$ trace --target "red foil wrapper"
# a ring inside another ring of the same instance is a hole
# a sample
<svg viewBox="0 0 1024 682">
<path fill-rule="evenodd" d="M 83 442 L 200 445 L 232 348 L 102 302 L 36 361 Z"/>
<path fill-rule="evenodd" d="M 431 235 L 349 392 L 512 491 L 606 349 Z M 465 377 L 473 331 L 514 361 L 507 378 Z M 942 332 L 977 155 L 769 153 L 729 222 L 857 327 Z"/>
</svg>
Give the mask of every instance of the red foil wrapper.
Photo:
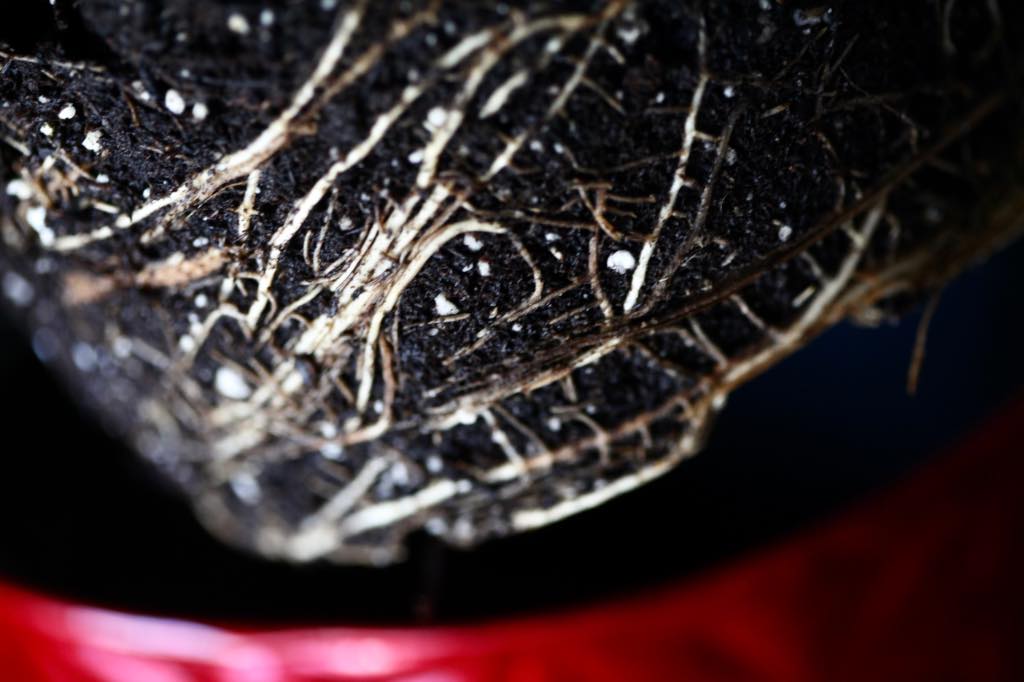
<svg viewBox="0 0 1024 682">
<path fill-rule="evenodd" d="M 814 529 L 666 589 L 569 611 L 452 627 L 365 628 L 351 627 L 307 627 L 195 622 L 113 611 L 38 595 L 11 585 L 0 585 L 0 680 L 15 682 L 296 682 L 395 680 L 406 682 L 548 682 L 650 680 L 825 682 L 877 680 L 1024 681 L 1024 456 L 1024 401 L 1018 401 L 953 451 L 899 484 Z"/>
</svg>

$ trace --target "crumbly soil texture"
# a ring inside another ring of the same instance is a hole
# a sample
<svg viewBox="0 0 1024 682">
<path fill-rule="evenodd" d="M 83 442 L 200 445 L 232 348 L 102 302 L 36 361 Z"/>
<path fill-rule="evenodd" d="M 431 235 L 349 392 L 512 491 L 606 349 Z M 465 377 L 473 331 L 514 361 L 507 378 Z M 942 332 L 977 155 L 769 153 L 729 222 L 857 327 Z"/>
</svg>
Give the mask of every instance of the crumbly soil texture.
<svg viewBox="0 0 1024 682">
<path fill-rule="evenodd" d="M 26 326 L 37 354 L 63 373 L 86 405 L 182 489 L 206 524 L 225 539 L 269 557 L 384 563 L 401 558 L 406 534 L 421 530 L 462 546 L 544 525 L 634 489 L 698 450 L 728 393 L 845 316 L 873 323 L 897 313 L 1015 234 L 1021 225 L 1023 7 L 1011 1 L 773 2 L 768 0 L 358 1 L 58 0 L 34 3 L 0 29 L 0 167 L 4 188 L 1 257 L 4 301 Z"/>
</svg>

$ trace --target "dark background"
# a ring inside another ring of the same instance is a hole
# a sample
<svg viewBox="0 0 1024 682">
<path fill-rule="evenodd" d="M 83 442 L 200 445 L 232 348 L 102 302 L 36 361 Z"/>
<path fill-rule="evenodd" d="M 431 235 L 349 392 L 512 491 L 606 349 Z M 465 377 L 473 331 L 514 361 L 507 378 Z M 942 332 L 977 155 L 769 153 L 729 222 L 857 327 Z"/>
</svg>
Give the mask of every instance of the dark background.
<svg viewBox="0 0 1024 682">
<path fill-rule="evenodd" d="M 543 530 L 464 552 L 447 549 L 425 537 L 416 538 L 409 562 L 389 569 L 349 569 L 325 565 L 301 567 L 268 563 L 219 545 L 196 524 L 183 502 L 144 465 L 102 434 L 33 356 L 23 337 L 0 320 L 0 380 L 5 443 L 0 454 L 0 576 L 54 593 L 106 605 L 172 615 L 264 621 L 350 622 L 458 621 L 568 605 L 657 586 L 721 564 L 822 520 L 899 478 L 945 448 L 1020 391 L 1024 383 L 1020 297 L 1024 290 L 1024 244 L 1019 244 L 949 286 L 933 322 L 918 396 L 910 398 L 904 388 L 919 311 L 898 324 L 870 330 L 843 324 L 735 394 L 715 427 L 707 449 L 666 477 L 598 509 Z"/>
</svg>

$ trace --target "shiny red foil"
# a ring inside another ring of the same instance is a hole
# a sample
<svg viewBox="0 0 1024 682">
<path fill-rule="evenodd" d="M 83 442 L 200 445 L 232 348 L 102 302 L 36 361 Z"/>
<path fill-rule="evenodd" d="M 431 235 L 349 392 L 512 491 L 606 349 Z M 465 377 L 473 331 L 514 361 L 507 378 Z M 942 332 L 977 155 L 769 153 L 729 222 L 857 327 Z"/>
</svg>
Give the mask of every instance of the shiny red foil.
<svg viewBox="0 0 1024 682">
<path fill-rule="evenodd" d="M 400 680 L 406 682 L 547 682 L 652 680 L 820 682 L 869 681 L 1024 681 L 1024 405 L 1020 401 L 955 450 L 897 486 L 817 528 L 698 577 L 636 597 L 563 612 L 452 627 L 368 628 L 344 627 L 274 628 L 191 622 L 112 611 L 59 600 L 0 584 L 0 682 L 306 682 L 336 680 Z"/>
</svg>

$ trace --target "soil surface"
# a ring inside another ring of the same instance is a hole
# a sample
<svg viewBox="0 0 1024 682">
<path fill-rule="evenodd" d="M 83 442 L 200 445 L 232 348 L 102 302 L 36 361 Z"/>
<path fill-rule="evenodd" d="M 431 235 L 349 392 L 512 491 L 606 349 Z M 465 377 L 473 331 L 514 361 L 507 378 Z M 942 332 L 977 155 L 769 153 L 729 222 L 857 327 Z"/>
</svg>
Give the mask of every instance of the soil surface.
<svg viewBox="0 0 1024 682">
<path fill-rule="evenodd" d="M 381 564 L 402 558 L 406 534 L 421 530 L 460 547 L 542 526 L 593 507 L 659 476 L 699 450 L 728 394 L 847 315 L 873 324 L 901 312 L 1016 232 L 1022 207 L 1020 74 L 1024 7 L 1008 2 L 801 3 L 622 0 L 483 3 L 471 1 L 196 3 L 185 0 L 59 0 L 38 5 L 0 32 L 0 171 L 4 183 L 3 294 L 32 337 L 35 353 L 64 373 L 80 401 L 186 493 L 203 522 L 224 539 L 269 557 Z"/>
</svg>

